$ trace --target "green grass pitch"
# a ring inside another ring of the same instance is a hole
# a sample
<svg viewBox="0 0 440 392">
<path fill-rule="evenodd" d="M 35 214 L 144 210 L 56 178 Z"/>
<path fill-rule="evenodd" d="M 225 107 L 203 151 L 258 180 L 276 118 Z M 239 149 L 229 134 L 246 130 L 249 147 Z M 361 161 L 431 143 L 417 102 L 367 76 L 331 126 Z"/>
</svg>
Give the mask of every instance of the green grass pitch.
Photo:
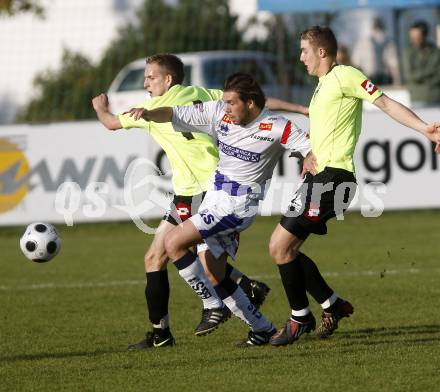
<svg viewBox="0 0 440 392">
<path fill-rule="evenodd" d="M 192 333 L 200 318 L 200 304 L 198 299 L 179 277 L 173 265 L 169 269 L 171 289 L 170 314 L 173 333 L 178 344 L 174 347 L 140 352 L 126 352 L 127 344 L 140 340 L 148 327 L 144 294 L 143 254 L 152 238 L 142 233 L 131 222 L 58 226 L 63 242 L 61 253 L 48 264 L 34 264 L 21 255 L 18 243 L 23 228 L 0 228 L 0 391 L 257 391 L 411 391 L 435 391 L 440 386 L 440 211 L 388 212 L 378 218 L 364 218 L 357 213 L 348 214 L 343 222 L 334 220 L 329 223 L 329 236 L 311 236 L 302 250 L 314 259 L 336 292 L 353 303 L 355 310 L 353 317 L 342 321 L 340 327 L 329 340 L 318 340 L 313 333 L 302 338 L 293 345 L 281 348 L 267 347 L 240 349 L 233 345 L 247 335 L 247 326 L 233 318 L 207 337 L 195 337 Z M 270 260 L 267 248 L 270 234 L 278 221 L 277 217 L 259 217 L 253 226 L 242 234 L 237 266 L 243 271 L 266 282 L 273 288 L 261 310 L 279 327 L 289 316 L 289 309 L 275 265 Z M 319 309 L 311 299 L 312 308 L 318 319 Z"/>
</svg>

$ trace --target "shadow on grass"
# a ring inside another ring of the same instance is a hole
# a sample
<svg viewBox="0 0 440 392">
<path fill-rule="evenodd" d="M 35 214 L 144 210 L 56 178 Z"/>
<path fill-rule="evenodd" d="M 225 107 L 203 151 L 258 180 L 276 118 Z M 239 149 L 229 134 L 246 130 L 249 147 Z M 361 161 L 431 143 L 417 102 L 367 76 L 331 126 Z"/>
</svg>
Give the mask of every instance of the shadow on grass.
<svg viewBox="0 0 440 392">
<path fill-rule="evenodd" d="M 0 357 L 0 362 L 30 361 L 36 361 L 46 359 L 60 359 L 76 357 L 93 357 L 107 354 L 111 354 L 123 352 L 126 352 L 126 350 L 101 350 L 97 351 L 89 352 L 85 351 L 71 352 L 49 353 L 23 354 L 11 356 Z"/>
<path fill-rule="evenodd" d="M 440 333 L 440 325 L 436 324 L 426 325 L 402 326 L 388 327 L 369 328 L 357 330 L 349 331 L 338 331 L 338 335 L 345 338 L 356 339 L 362 339 L 370 337 L 395 336 L 409 335 L 434 334 Z"/>
<path fill-rule="evenodd" d="M 344 346 L 350 351 L 352 346 L 376 346 L 392 344 L 434 344 L 440 342 L 440 325 L 436 324 L 429 325 L 420 325 L 368 328 L 349 331 L 338 330 L 328 341 L 333 341 L 338 347 L 340 342 L 344 341 Z M 114 350 L 109 349 L 105 350 L 64 352 L 52 353 L 48 352 L 42 353 L 13 355 L 0 357 L 0 363 L 16 362 L 21 361 L 37 361 L 47 359 L 62 359 L 80 357 L 90 358 L 97 357 L 108 354 L 127 353 L 126 349 Z M 223 361 L 237 361 L 243 363 L 251 363 L 262 359 L 262 355 L 267 359 L 271 357 L 276 358 L 289 352 L 289 349 L 283 350 L 279 348 L 269 349 L 266 347 L 261 351 L 257 348 L 241 349 L 229 353 L 229 355 L 218 355 L 212 359 L 214 362 Z M 295 354 L 301 356 L 320 355 L 320 350 L 316 348 L 304 350 L 303 344 L 300 351 Z M 181 362 L 181 358 L 178 354 L 176 358 L 168 358 L 166 365 L 162 364 L 161 366 L 172 367 Z M 307 337 L 301 343 L 310 343 L 322 341 L 313 336 Z M 211 362 L 209 359 L 203 358 L 207 363 Z M 328 346 L 324 351 L 328 352 Z"/>
<path fill-rule="evenodd" d="M 404 326 L 371 328 L 349 331 L 338 331 L 335 335 L 336 340 L 343 340 L 345 346 L 377 346 L 391 344 L 427 344 L 438 343 L 440 340 L 440 325 L 434 324 L 432 325 Z"/>
</svg>

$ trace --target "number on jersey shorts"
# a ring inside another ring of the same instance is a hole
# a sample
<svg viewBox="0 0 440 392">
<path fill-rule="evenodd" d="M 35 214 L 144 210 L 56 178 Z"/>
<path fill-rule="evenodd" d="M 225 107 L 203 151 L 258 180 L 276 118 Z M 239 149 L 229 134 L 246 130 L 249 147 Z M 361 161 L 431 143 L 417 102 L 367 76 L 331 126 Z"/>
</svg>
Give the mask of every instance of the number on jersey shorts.
<svg viewBox="0 0 440 392">
<path fill-rule="evenodd" d="M 238 196 L 231 196 L 226 192 L 222 190 L 217 191 L 211 190 L 207 192 L 200 208 L 198 214 L 192 216 L 190 219 L 200 233 L 207 246 L 215 258 L 220 257 L 225 252 L 235 259 L 236 253 L 238 249 L 238 237 L 237 233 L 246 229 L 254 220 L 258 210 L 258 200 L 250 198 L 248 195 Z"/>
</svg>

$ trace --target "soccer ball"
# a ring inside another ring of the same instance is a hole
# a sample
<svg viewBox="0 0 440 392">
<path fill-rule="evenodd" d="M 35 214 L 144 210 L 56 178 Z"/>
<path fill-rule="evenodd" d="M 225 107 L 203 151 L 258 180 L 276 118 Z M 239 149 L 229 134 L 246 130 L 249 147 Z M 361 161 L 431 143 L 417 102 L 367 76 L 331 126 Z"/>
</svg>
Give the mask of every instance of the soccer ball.
<svg viewBox="0 0 440 392">
<path fill-rule="evenodd" d="M 20 239 L 20 247 L 24 255 L 29 259 L 35 262 L 41 263 L 49 261 L 57 255 L 61 246 L 61 241 L 55 228 L 52 224 L 37 222 L 29 225 Z"/>
</svg>

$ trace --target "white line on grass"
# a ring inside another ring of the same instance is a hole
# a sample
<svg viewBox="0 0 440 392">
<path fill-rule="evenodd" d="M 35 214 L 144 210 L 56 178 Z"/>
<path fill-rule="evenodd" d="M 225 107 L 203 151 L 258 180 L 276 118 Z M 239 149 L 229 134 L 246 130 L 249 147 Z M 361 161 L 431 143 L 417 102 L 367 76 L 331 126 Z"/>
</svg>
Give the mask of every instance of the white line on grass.
<svg viewBox="0 0 440 392">
<path fill-rule="evenodd" d="M 125 286 L 145 284 L 145 280 L 125 280 L 121 281 L 95 282 L 64 283 L 66 284 L 54 283 L 47 283 L 16 286 L 8 286 L 0 285 L 0 291 L 12 291 L 29 290 L 52 289 L 77 288 L 93 288 L 117 286 Z M 322 274 L 326 277 L 338 278 L 339 277 L 347 277 L 368 276 L 383 277 L 387 275 L 417 274 L 423 271 L 419 269 L 412 268 L 410 269 L 393 270 L 371 271 L 372 270 L 362 271 L 334 272 L 325 272 Z M 268 275 L 251 276 L 256 279 L 278 279 L 279 275 L 272 274 Z M 440 269 L 424 269 L 423 272 L 432 272 L 439 273 Z"/>
</svg>

